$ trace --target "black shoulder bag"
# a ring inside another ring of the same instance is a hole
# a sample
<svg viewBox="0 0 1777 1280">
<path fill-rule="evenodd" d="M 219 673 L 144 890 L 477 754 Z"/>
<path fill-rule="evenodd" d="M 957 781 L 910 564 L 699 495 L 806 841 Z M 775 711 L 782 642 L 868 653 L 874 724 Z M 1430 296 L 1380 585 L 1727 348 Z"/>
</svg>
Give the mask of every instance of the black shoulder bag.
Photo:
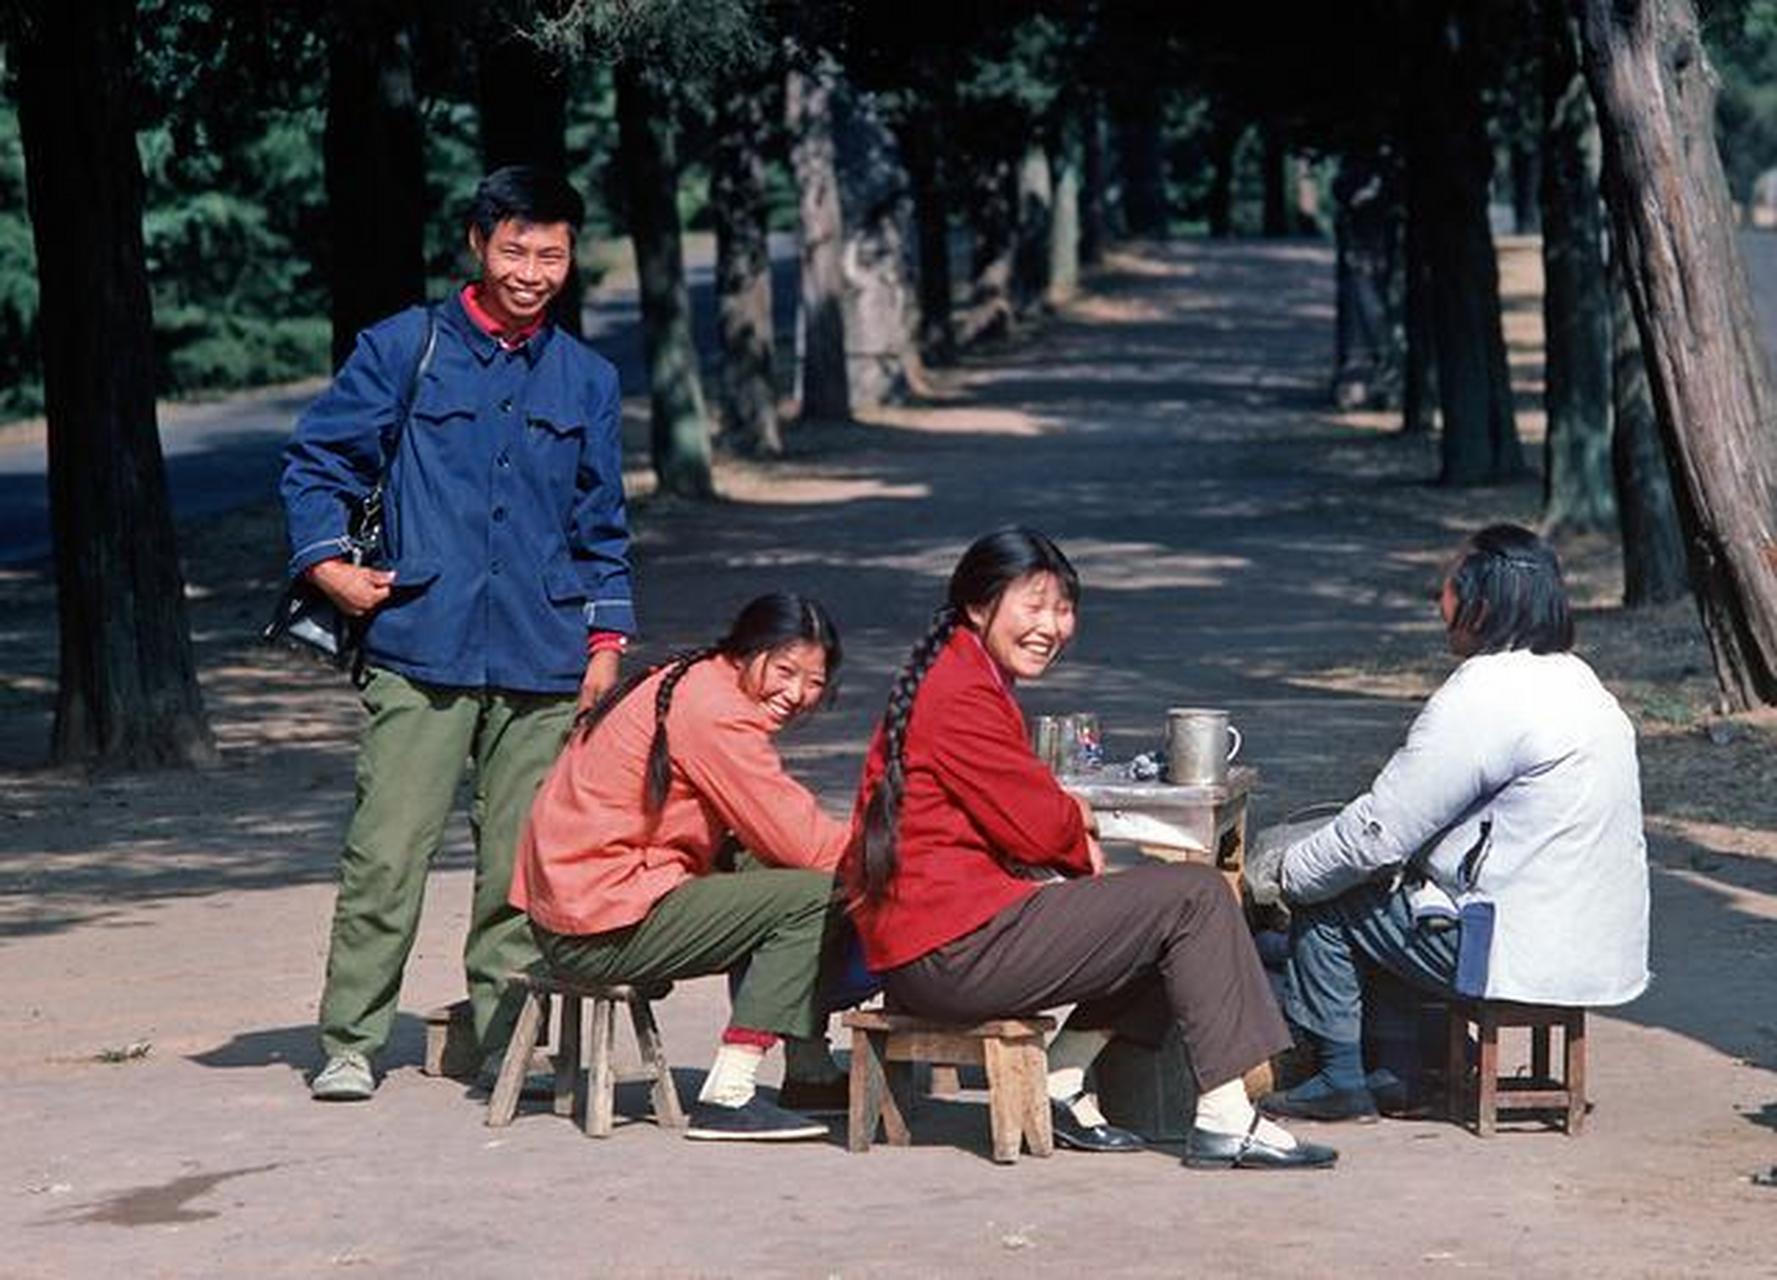
<svg viewBox="0 0 1777 1280">
<path fill-rule="evenodd" d="M 354 686 L 362 688 L 367 681 L 364 637 L 370 617 L 352 618 L 345 615 L 302 573 L 287 584 L 260 636 L 264 642 L 283 644 L 315 656 L 342 670 L 349 670 Z M 436 309 L 427 307 L 425 336 L 409 378 L 392 439 L 385 451 L 382 469 L 374 486 L 365 496 L 348 500 L 346 560 L 355 565 L 374 564 L 382 548 L 384 528 L 384 492 L 388 474 L 412 410 L 420 382 L 432 362 L 437 340 Z"/>
</svg>

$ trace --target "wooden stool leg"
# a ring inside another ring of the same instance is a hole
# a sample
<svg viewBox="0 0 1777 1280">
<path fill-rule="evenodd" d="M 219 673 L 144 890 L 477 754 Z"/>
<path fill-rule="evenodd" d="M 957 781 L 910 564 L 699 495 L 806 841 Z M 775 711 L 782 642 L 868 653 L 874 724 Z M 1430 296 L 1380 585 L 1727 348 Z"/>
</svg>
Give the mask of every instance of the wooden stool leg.
<svg viewBox="0 0 1777 1280">
<path fill-rule="evenodd" d="M 1046 1158 L 1054 1151 L 1051 1109 L 1047 1092 L 1047 1059 L 1041 1041 L 1030 1041 L 1017 1046 L 1024 1112 L 1023 1137 L 1031 1155 Z"/>
<path fill-rule="evenodd" d="M 592 1028 L 588 1068 L 589 1074 L 588 1094 L 583 1131 L 590 1137 L 608 1137 L 613 1127 L 614 1093 L 615 1084 L 612 1061 L 615 1002 L 598 997 L 592 1004 Z"/>
<path fill-rule="evenodd" d="M 868 1031 L 853 1028 L 849 1083 L 848 1148 L 853 1152 L 867 1152 L 874 1141 L 877 1125 L 881 1112 L 880 1090 L 887 1088 L 880 1065 L 876 1058 L 877 1048 Z"/>
<path fill-rule="evenodd" d="M 534 990 L 527 990 L 489 1102 L 485 1123 L 489 1127 L 505 1127 L 513 1121 L 532 1053 L 538 1042 L 548 1008 L 549 996 Z"/>
<path fill-rule="evenodd" d="M 1465 1125 L 1467 1117 L 1467 1058 L 1469 1022 L 1466 1014 L 1457 1004 L 1451 1004 L 1448 1009 L 1447 1023 L 1446 1082 L 1445 1102 L 1447 1119 Z"/>
<path fill-rule="evenodd" d="M 649 1000 L 637 998 L 629 1001 L 630 1017 L 642 1063 L 655 1073 L 651 1089 L 653 1107 L 657 1124 L 666 1128 L 677 1129 L 685 1127 L 686 1123 Z"/>
<path fill-rule="evenodd" d="M 952 1098 L 960 1092 L 960 1075 L 958 1067 L 948 1064 L 934 1064 L 931 1069 L 930 1095 L 937 1098 Z"/>
<path fill-rule="evenodd" d="M 553 1100 L 553 1113 L 559 1116 L 571 1116 L 575 1105 L 580 1071 L 583 1004 L 582 997 L 563 993 L 561 1000 Z"/>
<path fill-rule="evenodd" d="M 1014 1048 L 1002 1039 L 995 1037 L 982 1040 L 988 1086 L 993 1160 L 998 1163 L 1015 1163 L 1022 1148 L 1024 1112 L 1023 1084 L 1019 1061 Z"/>
<path fill-rule="evenodd" d="M 1565 1022 L 1563 1035 L 1565 1084 L 1569 1099 L 1566 1130 L 1569 1136 L 1579 1136 L 1584 1126 L 1587 1095 L 1585 1014 L 1582 1009 L 1570 1014 Z"/>
<path fill-rule="evenodd" d="M 910 1117 L 914 1102 L 914 1063 L 888 1060 L 886 1048 L 883 1057 L 883 1078 L 882 1119 L 886 1142 L 891 1146 L 906 1147 L 911 1145 Z"/>
<path fill-rule="evenodd" d="M 1479 1054 L 1476 1111 L 1476 1133 L 1482 1137 L 1490 1137 L 1495 1133 L 1497 1118 L 1498 1066 L 1498 1037 L 1499 1029 L 1496 1017 L 1492 1011 L 1484 1007 L 1479 1012 Z"/>
<path fill-rule="evenodd" d="M 1531 1075 L 1538 1082 L 1551 1080 L 1551 1055 L 1550 1050 L 1551 1028 L 1546 1025 L 1530 1027 L 1531 1043 Z"/>
</svg>

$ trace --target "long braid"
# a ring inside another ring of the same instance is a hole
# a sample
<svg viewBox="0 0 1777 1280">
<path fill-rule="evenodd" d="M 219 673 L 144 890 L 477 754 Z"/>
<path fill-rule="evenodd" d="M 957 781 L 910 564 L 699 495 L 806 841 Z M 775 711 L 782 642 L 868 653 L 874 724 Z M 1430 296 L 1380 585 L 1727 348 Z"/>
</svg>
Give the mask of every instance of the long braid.
<svg viewBox="0 0 1777 1280">
<path fill-rule="evenodd" d="M 883 896 L 898 867 L 897 836 L 899 806 L 905 786 L 904 745 L 914 702 L 924 677 L 961 622 L 960 612 L 949 604 L 936 612 L 927 633 L 913 648 L 891 690 L 883 720 L 885 769 L 866 808 L 862 873 L 864 898 L 875 901 Z"/>
<path fill-rule="evenodd" d="M 671 767 L 667 720 L 676 686 L 691 666 L 723 653 L 721 646 L 710 646 L 675 656 L 669 663 L 667 670 L 657 689 L 655 700 L 655 727 L 646 764 L 644 801 L 647 813 L 657 813 L 664 803 L 671 779 Z"/>
</svg>

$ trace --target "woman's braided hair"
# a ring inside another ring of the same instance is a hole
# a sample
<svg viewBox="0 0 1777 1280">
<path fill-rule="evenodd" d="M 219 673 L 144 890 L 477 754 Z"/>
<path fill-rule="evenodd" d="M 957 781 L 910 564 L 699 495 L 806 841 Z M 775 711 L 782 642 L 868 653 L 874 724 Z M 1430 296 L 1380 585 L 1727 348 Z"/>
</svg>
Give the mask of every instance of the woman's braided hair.
<svg viewBox="0 0 1777 1280">
<path fill-rule="evenodd" d="M 809 643 L 823 650 L 828 678 L 821 702 L 831 699 L 836 688 L 838 671 L 843 655 L 836 627 L 818 601 L 790 593 L 775 593 L 755 598 L 742 608 L 725 636 L 713 645 L 675 654 L 664 664 L 634 673 L 575 719 L 575 735 L 586 738 L 611 709 L 664 666 L 666 671 L 655 693 L 655 725 L 645 769 L 644 806 L 647 813 L 659 812 L 671 783 L 671 760 L 667 718 L 677 685 L 693 665 L 720 656 L 739 662 L 797 643 Z"/>
<path fill-rule="evenodd" d="M 980 537 L 965 551 L 950 579 L 946 604 L 935 613 L 925 635 L 916 643 L 892 686 L 882 722 L 885 768 L 866 805 L 859 880 L 866 901 L 882 899 L 898 868 L 899 807 L 905 788 L 905 739 L 918 691 L 929 669 L 960 626 L 971 626 L 970 609 L 994 610 L 1007 587 L 1034 573 L 1053 574 L 1070 600 L 1077 603 L 1080 591 L 1078 575 L 1055 543 L 1039 532 L 1014 526 Z"/>
</svg>

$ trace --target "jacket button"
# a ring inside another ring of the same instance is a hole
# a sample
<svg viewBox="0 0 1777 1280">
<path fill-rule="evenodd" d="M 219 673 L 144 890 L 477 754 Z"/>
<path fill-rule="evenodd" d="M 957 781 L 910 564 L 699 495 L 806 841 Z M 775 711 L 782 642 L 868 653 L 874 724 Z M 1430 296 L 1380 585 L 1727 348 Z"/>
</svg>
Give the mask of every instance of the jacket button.
<svg viewBox="0 0 1777 1280">
<path fill-rule="evenodd" d="M 502 506 L 497 506 L 492 509 L 491 515 L 494 522 L 499 523 L 504 521 L 506 517 L 506 509 Z"/>
<path fill-rule="evenodd" d="M 512 409 L 512 401 L 509 399 L 505 399 L 500 402 L 499 407 L 500 412 L 505 413 L 510 413 Z"/>
<path fill-rule="evenodd" d="M 502 562 L 497 558 L 490 561 L 489 569 L 490 575 L 498 575 L 502 570 Z"/>
<path fill-rule="evenodd" d="M 499 467 L 507 469 L 510 465 L 510 459 L 509 455 L 505 450 L 497 455 L 496 462 Z"/>
</svg>

